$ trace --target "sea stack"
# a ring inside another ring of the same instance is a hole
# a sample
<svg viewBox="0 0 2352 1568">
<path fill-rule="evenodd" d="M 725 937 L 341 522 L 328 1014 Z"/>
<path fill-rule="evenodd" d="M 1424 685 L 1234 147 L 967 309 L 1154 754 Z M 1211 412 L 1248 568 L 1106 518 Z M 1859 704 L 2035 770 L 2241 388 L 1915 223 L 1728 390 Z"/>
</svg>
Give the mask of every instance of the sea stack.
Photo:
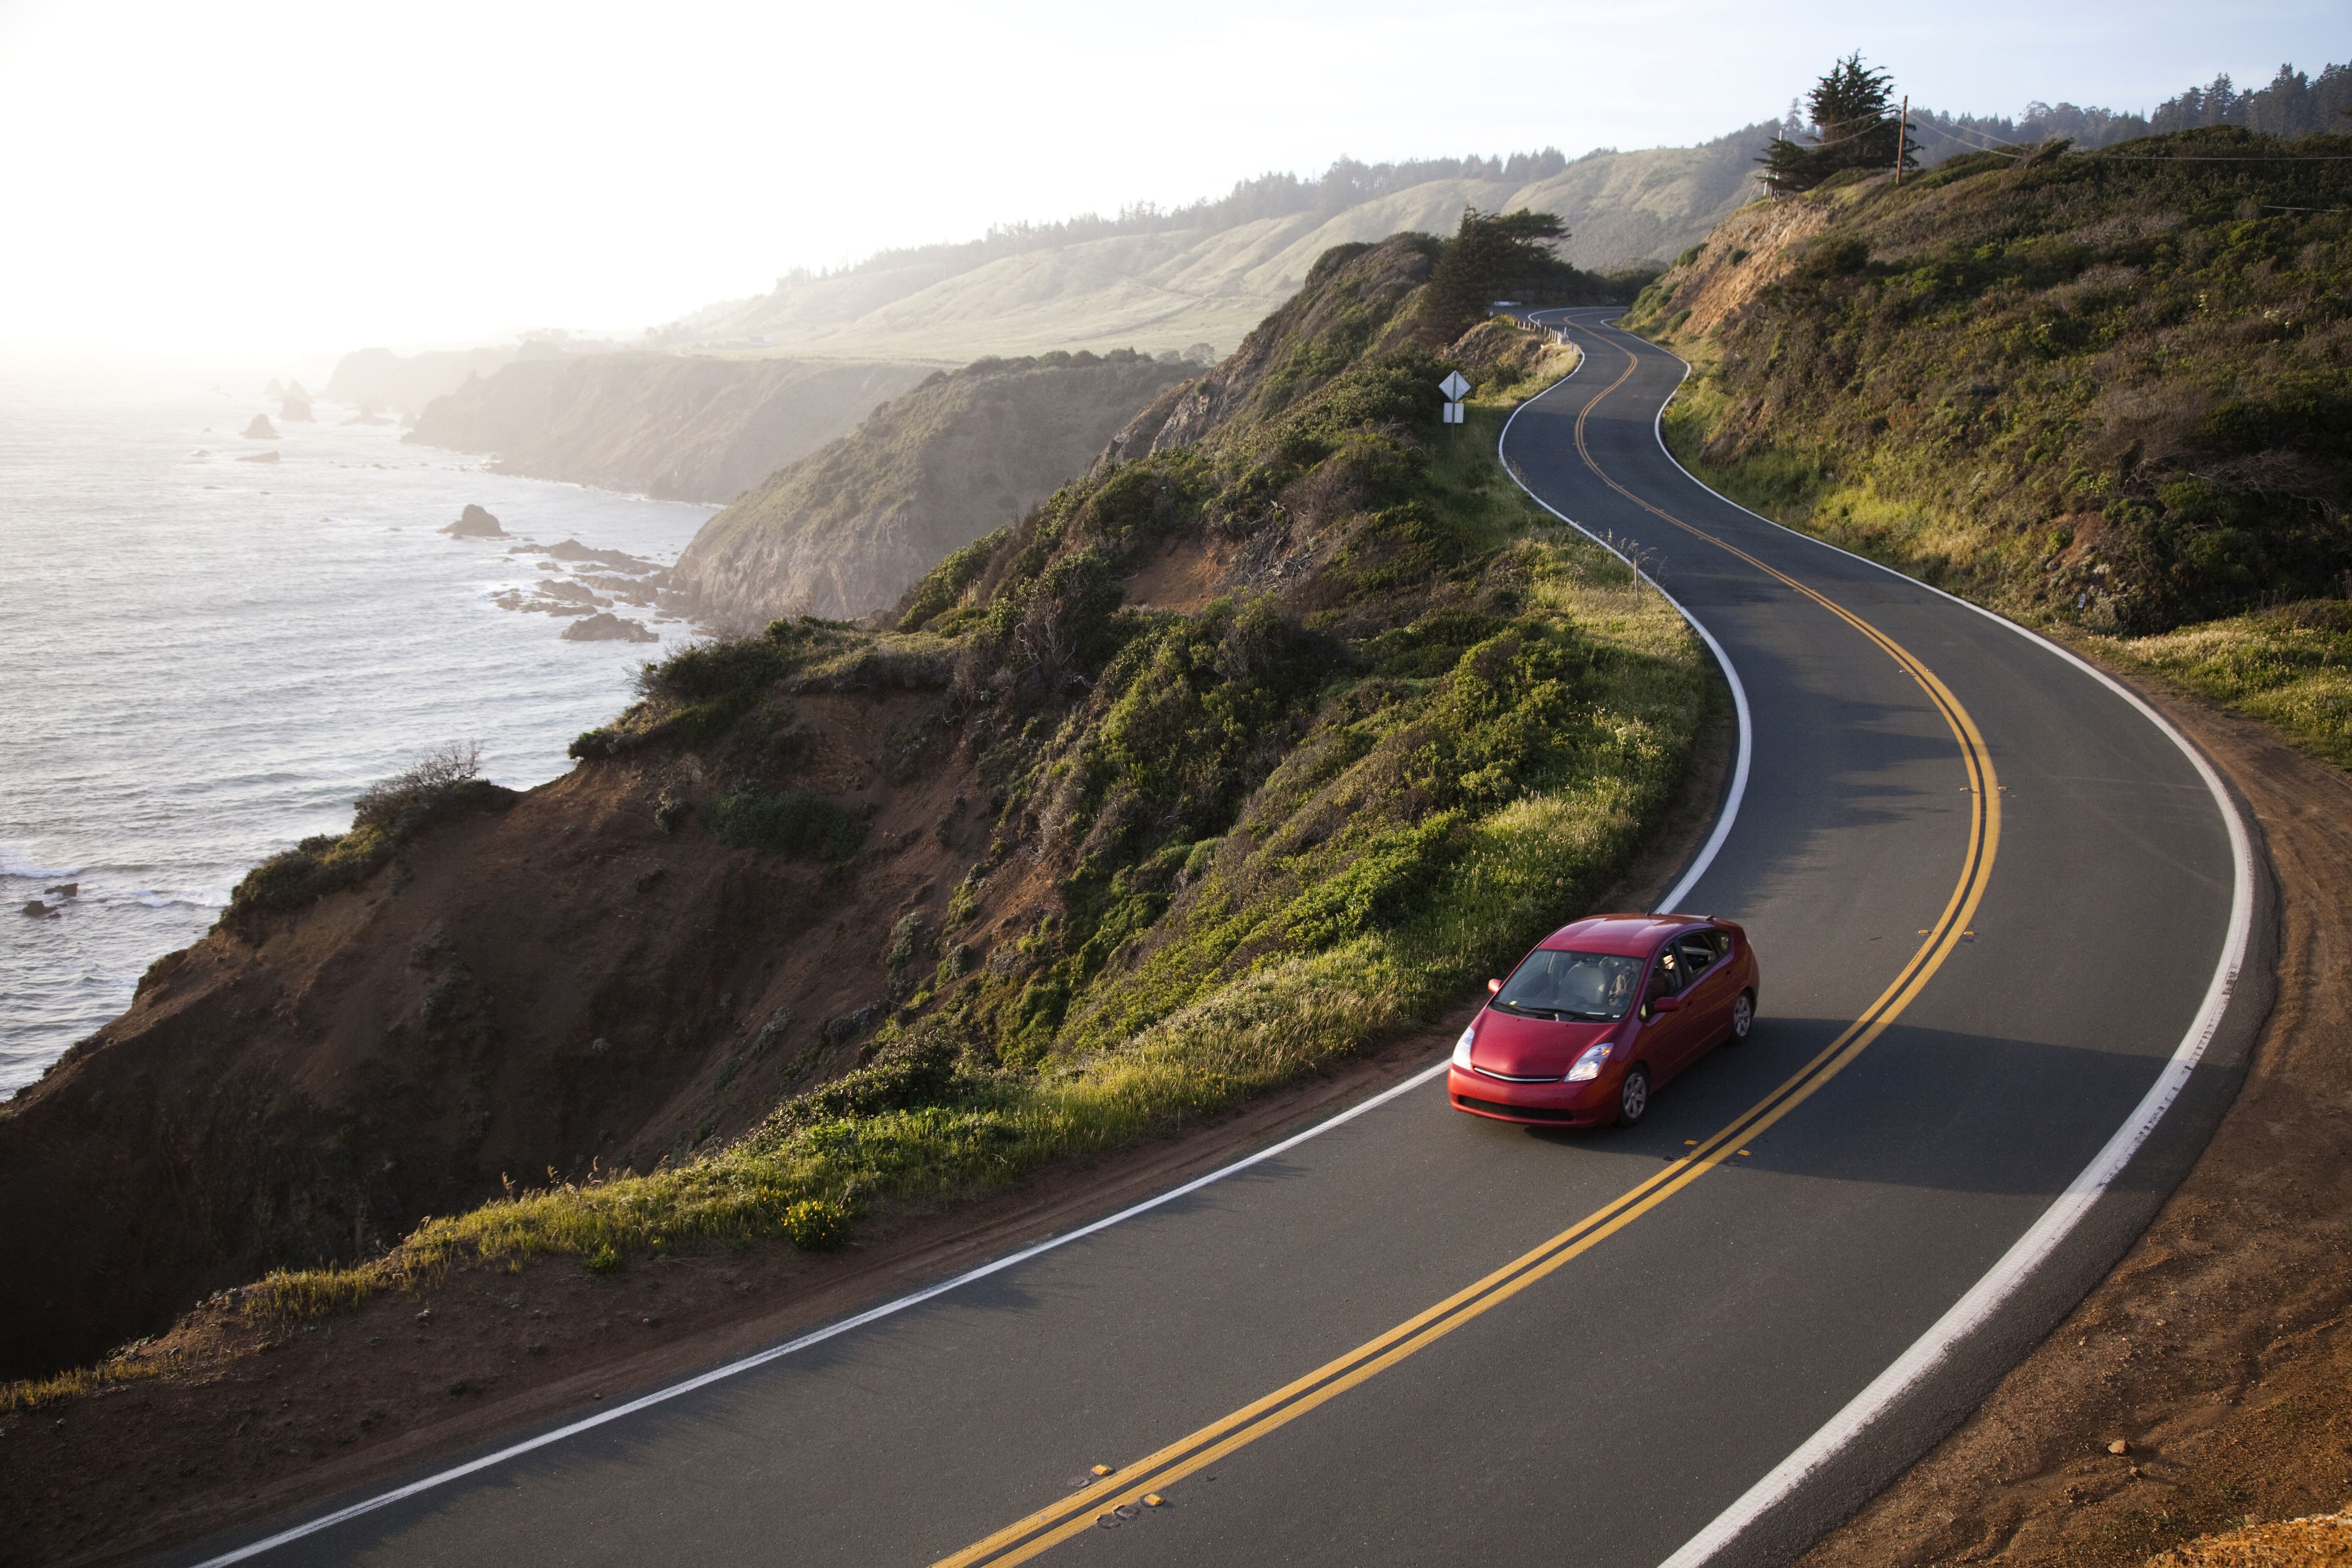
<svg viewBox="0 0 2352 1568">
<path fill-rule="evenodd" d="M 636 643 L 658 642 L 659 637 L 637 620 L 618 616 L 607 612 L 600 612 L 569 625 L 561 635 L 562 640 L 583 641 L 606 641 L 620 640 Z"/>
<path fill-rule="evenodd" d="M 257 414 L 242 434 L 246 438 L 252 439 L 273 440 L 278 438 L 278 433 L 264 414 Z"/>
<path fill-rule="evenodd" d="M 281 404 L 281 416 L 290 422 L 314 422 L 311 402 L 298 382 L 284 395 Z"/>
<path fill-rule="evenodd" d="M 478 537 L 507 537 L 498 519 L 478 504 L 468 503 L 457 521 L 437 531 L 446 535 L 461 538 Z"/>
</svg>

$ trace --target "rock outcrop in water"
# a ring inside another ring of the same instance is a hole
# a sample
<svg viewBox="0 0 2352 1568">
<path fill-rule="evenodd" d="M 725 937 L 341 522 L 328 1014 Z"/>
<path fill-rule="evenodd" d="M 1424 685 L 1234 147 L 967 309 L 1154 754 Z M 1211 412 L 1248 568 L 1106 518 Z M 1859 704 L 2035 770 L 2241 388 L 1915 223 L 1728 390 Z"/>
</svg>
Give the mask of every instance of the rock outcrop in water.
<svg viewBox="0 0 2352 1568">
<path fill-rule="evenodd" d="M 243 437 L 249 439 L 275 440 L 278 437 L 278 432 L 272 425 L 266 415 L 257 414 L 252 421 L 242 433 Z"/>
<path fill-rule="evenodd" d="M 789 613 L 855 618 L 885 607 L 950 552 L 1013 521 L 1091 463 L 1129 418 L 1167 387 L 1197 375 L 1197 366 L 1158 361 L 1124 350 L 1107 355 L 1054 353 L 1034 359 L 980 361 L 957 372 L 936 374 L 913 391 L 877 410 L 854 432 L 776 474 L 704 525 L 674 572 L 676 585 L 700 616 L 722 626 L 752 626 Z"/>
<path fill-rule="evenodd" d="M 509 538 L 498 518 L 478 504 L 467 503 L 459 519 L 437 531 L 444 534 L 460 538 Z"/>
<path fill-rule="evenodd" d="M 659 642 L 659 637 L 635 619 L 618 616 L 609 612 L 600 612 L 573 622 L 561 633 L 562 640 L 584 642 L 594 641 L 624 641 L 635 643 Z"/>
<path fill-rule="evenodd" d="M 737 497 L 782 467 L 852 427 L 877 404 L 904 391 L 928 374 L 929 366 L 772 360 L 746 361 L 641 353 L 520 360 L 464 385 L 427 405 L 407 439 L 464 452 L 496 454 L 496 470 L 672 499 L 719 502 Z"/>
</svg>

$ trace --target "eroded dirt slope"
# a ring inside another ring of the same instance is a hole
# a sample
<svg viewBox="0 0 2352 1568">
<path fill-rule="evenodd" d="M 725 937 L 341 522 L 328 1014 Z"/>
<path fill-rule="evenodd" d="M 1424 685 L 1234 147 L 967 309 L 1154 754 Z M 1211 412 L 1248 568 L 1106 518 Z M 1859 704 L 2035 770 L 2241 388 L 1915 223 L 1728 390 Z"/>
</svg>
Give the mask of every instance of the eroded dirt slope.
<svg viewBox="0 0 2352 1568">
<path fill-rule="evenodd" d="M 516 1181 L 652 1163 L 740 1131 L 789 1089 L 843 1069 L 887 995 L 884 947 L 906 914 L 939 908 L 983 839 L 967 768 L 927 721 L 934 693 L 808 692 L 791 704 L 806 741 L 793 776 L 848 807 L 866 827 L 862 848 L 841 868 L 728 848 L 705 832 L 664 833 L 656 821 L 662 796 L 706 803 L 720 785 L 689 752 L 593 762 L 496 811 L 474 811 L 425 830 L 364 884 L 246 931 L 230 922 L 152 969 L 126 1015 L 75 1048 L 0 1119 L 0 1374 L 26 1375 L 79 1362 L 165 1325 L 193 1300 L 275 1267 L 369 1256 L 428 1215 L 473 1205 Z"/>
</svg>

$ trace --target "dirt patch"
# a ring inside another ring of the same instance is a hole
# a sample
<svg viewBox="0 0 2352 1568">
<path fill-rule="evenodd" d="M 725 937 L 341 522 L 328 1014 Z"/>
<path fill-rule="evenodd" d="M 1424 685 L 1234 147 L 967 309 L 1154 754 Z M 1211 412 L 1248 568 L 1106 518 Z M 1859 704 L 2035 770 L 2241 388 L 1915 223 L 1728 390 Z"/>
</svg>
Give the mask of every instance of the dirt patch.
<svg viewBox="0 0 2352 1568">
<path fill-rule="evenodd" d="M 1152 553 L 1126 584 L 1129 601 L 1139 607 L 1196 614 L 1226 588 L 1230 579 L 1229 563 L 1205 539 L 1187 536 L 1171 539 L 1165 548 Z"/>
<path fill-rule="evenodd" d="M 866 1216 L 845 1251 L 819 1257 L 770 1245 L 739 1253 L 661 1257 L 600 1277 L 572 1258 L 461 1268 L 417 1290 L 384 1294 L 347 1313 L 311 1321 L 250 1321 L 229 1291 L 192 1311 L 141 1352 L 154 1375 L 0 1418 L 0 1568 L 23 1561 L 68 1565 L 111 1563 L 378 1480 L 521 1427 L 628 1396 L 950 1275 L 1163 1190 L 1391 1084 L 1442 1055 L 1475 994 L 1439 1023 L 1181 1138 L 1043 1170 L 993 1195 L 945 1208 L 897 1207 Z M 1656 836 L 1598 906 L 1648 910 L 1664 894 L 1711 829 L 1737 740 L 1727 691 L 1716 680 L 1681 795 Z"/>
<path fill-rule="evenodd" d="M 2352 777 L 2294 750 L 2263 724 L 2135 676 L 2130 682 L 2205 750 L 2250 802 L 2275 871 L 2282 908 L 2276 1001 L 2237 1100 L 2199 1162 L 2123 1262 L 1960 1427 L 1801 1562 L 1801 1568 L 1884 1568 L 1891 1563 L 2133 1564 L 2189 1538 L 2241 1525 L 2330 1512 L 2352 1497 Z M 2219 1555 L 2189 1561 L 2302 1563 L 2304 1558 Z"/>
<path fill-rule="evenodd" d="M 1675 331 L 1702 338 L 1737 312 L 1791 265 L 1790 252 L 1801 243 L 1824 231 L 1834 219 L 1838 209 L 1833 202 L 1816 197 L 1806 199 L 1775 199 L 1751 204 L 1724 221 L 1709 236 L 1700 255 L 1678 281 L 1666 310 L 1690 312 Z"/>
</svg>

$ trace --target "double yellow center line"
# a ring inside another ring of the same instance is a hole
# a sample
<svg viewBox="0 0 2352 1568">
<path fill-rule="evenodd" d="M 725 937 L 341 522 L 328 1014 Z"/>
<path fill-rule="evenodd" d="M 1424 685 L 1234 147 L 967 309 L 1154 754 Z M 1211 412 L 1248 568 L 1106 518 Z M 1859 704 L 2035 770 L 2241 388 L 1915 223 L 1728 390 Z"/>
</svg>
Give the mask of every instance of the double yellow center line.
<svg viewBox="0 0 2352 1568">
<path fill-rule="evenodd" d="M 1901 972 L 1855 1021 L 1801 1068 L 1718 1131 L 1647 1180 L 1464 1289 L 1286 1385 L 943 1559 L 932 1568 L 992 1568 L 1023 1563 L 1285 1426 L 1420 1351 L 1559 1268 L 1722 1164 L 1746 1142 L 1777 1123 L 1864 1051 L 1909 1005 L 1961 941 L 1989 881 L 2000 833 L 2000 795 L 1989 752 L 1970 716 L 1932 671 L 1884 633 L 1810 587 L 1628 491 L 1599 468 L 1585 443 L 1586 420 L 1596 406 L 1631 376 L 1639 363 L 1630 354 L 1626 371 L 1585 404 L 1574 427 L 1577 450 L 1598 478 L 1643 509 L 1728 552 L 1815 602 L 1870 639 L 1917 680 L 1958 742 L 1972 800 L 1968 847 L 1957 883 L 1940 915 Z"/>
</svg>

